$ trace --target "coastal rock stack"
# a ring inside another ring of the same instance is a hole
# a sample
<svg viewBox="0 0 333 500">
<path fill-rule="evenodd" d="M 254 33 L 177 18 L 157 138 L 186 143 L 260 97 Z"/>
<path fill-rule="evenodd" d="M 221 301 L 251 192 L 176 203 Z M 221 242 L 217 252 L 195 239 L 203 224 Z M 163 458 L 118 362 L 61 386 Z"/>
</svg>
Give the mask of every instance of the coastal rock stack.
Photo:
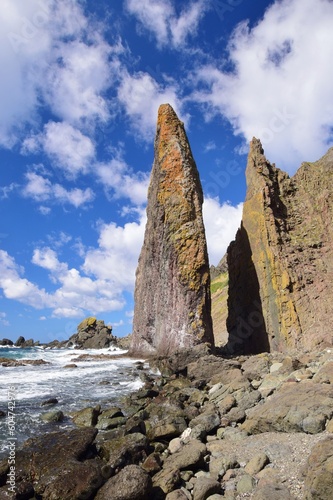
<svg viewBox="0 0 333 500">
<path fill-rule="evenodd" d="M 169 354 L 182 348 L 189 347 L 204 342 L 213 343 L 211 314 L 210 279 L 206 241 L 202 213 L 203 194 L 198 172 L 183 125 L 170 105 L 164 104 L 159 107 L 155 147 L 155 155 L 148 196 L 147 219 L 144 242 L 137 270 L 135 292 L 135 307 L 131 352 Z"/>
<path fill-rule="evenodd" d="M 292 178 L 269 162 L 266 158 L 260 141 L 254 138 L 251 143 L 246 172 L 247 184 L 247 194 L 243 210 L 242 224 L 228 250 L 229 287 L 227 328 L 229 333 L 228 349 L 232 352 L 258 353 L 264 351 L 284 351 L 297 348 L 316 349 L 332 345 L 332 337 L 329 327 L 332 315 L 333 249 L 333 147 L 316 163 L 304 163 Z"/>
</svg>

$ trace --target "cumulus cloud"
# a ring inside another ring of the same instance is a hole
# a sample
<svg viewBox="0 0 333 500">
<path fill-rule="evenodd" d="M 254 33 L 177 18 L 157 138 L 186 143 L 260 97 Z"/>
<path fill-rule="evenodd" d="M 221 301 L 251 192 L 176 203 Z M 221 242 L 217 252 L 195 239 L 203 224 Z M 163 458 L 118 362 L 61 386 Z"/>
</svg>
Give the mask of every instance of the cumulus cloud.
<svg viewBox="0 0 333 500">
<path fill-rule="evenodd" d="M 187 117 L 182 115 L 181 101 L 178 97 L 178 89 L 176 83 L 170 83 L 165 86 L 158 84 L 152 76 L 147 73 L 142 72 L 132 75 L 124 71 L 118 92 L 118 98 L 121 104 L 123 105 L 128 116 L 131 120 L 131 126 L 140 137 L 151 142 L 154 136 L 156 125 L 156 117 L 159 106 L 163 103 L 169 103 L 183 121 L 187 122 Z"/>
<path fill-rule="evenodd" d="M 187 38 L 195 34 L 200 20 L 205 13 L 207 2 L 203 1 L 192 2 L 187 6 L 177 15 L 174 3 L 170 0 L 144 0 L 138 3 L 136 0 L 126 0 L 126 7 L 128 12 L 135 16 L 141 24 L 139 25 L 154 35 L 160 48 L 166 45 L 170 45 L 178 49 L 183 48 Z"/>
<path fill-rule="evenodd" d="M 49 293 L 23 277 L 24 269 L 16 264 L 15 259 L 5 251 L 0 250 L 0 285 L 6 298 L 12 299 L 37 309 L 50 308 L 54 317 L 81 317 L 86 313 L 96 314 L 102 312 L 122 309 L 124 305 L 121 287 L 117 287 L 107 279 L 86 276 L 76 269 L 68 267 L 66 263 L 60 262 L 55 251 L 48 247 L 35 248 L 32 259 L 32 263 L 46 270 L 52 283 L 57 287 L 53 293 Z"/>
<path fill-rule="evenodd" d="M 331 28 L 333 23 L 333 3 L 328 0 L 282 0 L 269 7 L 261 21 L 252 29 L 246 21 L 236 27 L 229 45 L 229 58 L 228 65 L 232 67 L 231 71 L 225 71 L 221 60 L 221 68 L 211 65 L 200 68 L 197 73 L 199 88 L 194 94 L 194 99 L 204 104 L 209 113 L 220 113 L 229 119 L 234 128 L 235 134 L 243 135 L 248 142 L 255 135 L 262 140 L 267 156 L 281 167 L 293 173 L 302 160 L 312 161 L 319 158 L 333 141 L 333 96 L 331 91 L 333 84 L 333 33 Z"/>
<path fill-rule="evenodd" d="M 0 24 L 0 65 L 7 70 L 3 73 L 0 83 L 0 144 L 6 147 L 11 147 L 24 135 L 26 126 L 38 127 L 38 115 L 41 105 L 47 105 L 49 109 L 58 119 L 79 128 L 89 127 L 93 129 L 98 122 L 106 122 L 109 118 L 108 103 L 104 93 L 117 76 L 119 55 L 123 49 L 118 41 L 112 46 L 105 42 L 91 19 L 89 23 L 79 2 L 68 0 L 50 0 L 46 2 L 35 0 L 24 2 L 17 0 L 3 0 Z"/>
<path fill-rule="evenodd" d="M 212 265 L 217 265 L 218 263 L 224 255 L 230 242 L 234 240 L 237 230 L 240 226 L 242 215 L 243 203 L 233 206 L 227 203 L 220 204 L 219 199 L 206 197 L 203 206 L 203 214 L 206 232 L 206 237 L 210 263 Z"/>
<path fill-rule="evenodd" d="M 117 287 L 123 287 L 128 291 L 133 291 L 135 280 L 135 273 L 138 261 L 139 254 L 143 241 L 146 219 L 145 212 L 141 211 L 139 222 L 126 223 L 123 227 L 113 223 L 106 224 L 104 223 L 100 225 L 99 248 L 91 250 L 87 252 L 83 268 L 86 273 L 92 273 L 97 277 L 111 280 Z"/>
<path fill-rule="evenodd" d="M 95 154 L 95 148 L 91 139 L 83 134 L 71 125 L 65 122 L 51 122 L 46 124 L 42 133 L 26 138 L 23 143 L 22 150 L 23 153 L 35 153 L 41 148 L 50 158 L 56 167 L 62 169 L 69 178 L 74 178 L 81 173 L 83 174 L 88 172 Z"/>
<path fill-rule="evenodd" d="M 37 309 L 43 308 L 48 299 L 48 295 L 45 290 L 40 288 L 22 276 L 24 269 L 16 264 L 15 260 L 5 250 L 0 250 L 0 287 L 2 288 L 4 296 L 8 299 L 13 299 L 31 306 Z"/>
<path fill-rule="evenodd" d="M 52 309 L 52 317 L 63 317 L 72 318 L 81 317 L 87 314 L 95 314 L 122 309 L 125 305 L 124 292 L 132 292 L 134 288 L 135 276 L 139 253 L 142 245 L 146 218 L 143 210 L 140 210 L 138 222 L 126 223 L 123 227 L 113 223 L 100 223 L 98 245 L 94 248 L 85 249 L 82 246 L 80 256 L 84 260 L 80 269 L 73 268 L 59 259 L 57 251 L 48 246 L 34 248 L 31 263 L 46 271 L 49 279 L 54 288 L 54 292 L 47 292 L 24 277 L 25 269 L 15 263 L 15 259 L 4 250 L 0 250 L 0 286 L 5 297 L 30 306 L 36 309 Z"/>
<path fill-rule="evenodd" d="M 113 196 L 115 199 L 123 197 L 127 198 L 136 205 L 141 205 L 145 203 L 147 199 L 147 192 L 149 179 L 149 175 L 147 173 L 139 172 L 133 173 L 124 160 L 120 157 L 113 159 L 106 163 L 100 163 L 95 166 L 95 172 L 99 180 L 107 191 L 111 188 Z"/>
<path fill-rule="evenodd" d="M 7 314 L 4 312 L 0 312 L 0 324 L 3 326 L 9 326 L 10 324 L 8 320 L 7 319 Z"/>
<path fill-rule="evenodd" d="M 37 202 L 44 202 L 46 201 L 59 203 L 64 205 L 68 204 L 78 208 L 94 200 L 95 196 L 91 188 L 87 188 L 84 190 L 77 188 L 75 188 L 68 190 L 59 184 L 53 184 L 48 178 L 44 177 L 36 172 L 31 171 L 26 174 L 27 182 L 22 191 L 23 196 L 30 198 Z M 40 207 L 40 212 L 46 216 L 50 211 L 44 207 Z"/>
</svg>

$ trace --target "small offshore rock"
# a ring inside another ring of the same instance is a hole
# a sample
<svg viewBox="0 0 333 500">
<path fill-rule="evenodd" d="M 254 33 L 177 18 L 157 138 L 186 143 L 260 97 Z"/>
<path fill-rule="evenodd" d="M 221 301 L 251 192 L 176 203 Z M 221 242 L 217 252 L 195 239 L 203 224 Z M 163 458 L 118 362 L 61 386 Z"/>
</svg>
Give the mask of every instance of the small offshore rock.
<svg viewBox="0 0 333 500">
<path fill-rule="evenodd" d="M 41 419 L 46 422 L 59 422 L 63 421 L 64 417 L 64 415 L 62 411 L 58 410 L 59 411 L 53 411 L 47 412 L 41 415 Z"/>
<path fill-rule="evenodd" d="M 56 405 L 59 402 L 57 398 L 52 398 L 48 399 L 42 402 L 41 405 L 42 406 Z"/>
<path fill-rule="evenodd" d="M 79 426 L 89 427 L 94 426 L 97 424 L 98 417 L 100 412 L 101 411 L 97 408 L 88 407 L 78 411 L 73 414 L 72 417 L 74 423 Z"/>
</svg>

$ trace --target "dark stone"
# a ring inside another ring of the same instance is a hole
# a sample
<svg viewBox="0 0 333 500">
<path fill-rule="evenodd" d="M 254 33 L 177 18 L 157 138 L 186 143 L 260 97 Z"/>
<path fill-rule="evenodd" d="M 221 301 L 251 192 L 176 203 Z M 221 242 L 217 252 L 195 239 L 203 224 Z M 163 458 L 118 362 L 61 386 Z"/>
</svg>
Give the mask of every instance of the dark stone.
<svg viewBox="0 0 333 500">
<path fill-rule="evenodd" d="M 50 398 L 46 400 L 41 403 L 41 406 L 56 405 L 58 403 L 58 399 L 54 398 Z"/>
<path fill-rule="evenodd" d="M 15 346 L 18 347 L 22 347 L 25 342 L 25 338 L 23 336 L 19 336 L 19 337 L 15 343 Z"/>
</svg>

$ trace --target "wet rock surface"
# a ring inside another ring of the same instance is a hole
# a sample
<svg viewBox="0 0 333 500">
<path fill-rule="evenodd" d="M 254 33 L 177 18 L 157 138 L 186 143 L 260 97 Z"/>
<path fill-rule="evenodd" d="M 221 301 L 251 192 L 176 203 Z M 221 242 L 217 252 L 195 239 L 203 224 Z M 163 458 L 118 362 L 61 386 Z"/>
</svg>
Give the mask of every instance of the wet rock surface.
<svg viewBox="0 0 333 500">
<path fill-rule="evenodd" d="M 17 453 L 17 498 L 67 500 L 79 499 L 152 500 L 187 500 L 250 499 L 331 500 L 332 485 L 333 429 L 332 389 L 330 376 L 333 354 L 328 350 L 315 353 L 291 353 L 287 356 L 275 353 L 226 359 L 202 350 L 202 361 L 190 350 L 165 359 L 157 358 L 149 360 L 155 372 L 149 371 L 146 364 L 139 367 L 146 381 L 142 389 L 124 398 L 119 406 L 86 408 L 72 415 L 78 427 L 74 430 L 53 432 L 27 441 Z M 0 498 L 7 498 L 8 461 L 0 462 Z M 157 375 L 156 368 L 159 364 L 168 374 Z M 49 426 L 59 427 L 58 422 L 49 422 Z"/>
</svg>

